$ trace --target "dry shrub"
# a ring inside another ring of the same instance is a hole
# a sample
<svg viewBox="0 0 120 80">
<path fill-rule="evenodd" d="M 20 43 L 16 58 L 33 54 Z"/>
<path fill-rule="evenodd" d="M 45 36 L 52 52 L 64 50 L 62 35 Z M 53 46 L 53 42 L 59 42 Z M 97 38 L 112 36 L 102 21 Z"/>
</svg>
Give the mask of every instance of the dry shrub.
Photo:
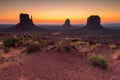
<svg viewBox="0 0 120 80">
<path fill-rule="evenodd" d="M 14 37 L 10 38 L 9 38 L 4 41 L 3 40 L 3 45 L 6 47 L 17 47 L 21 45 L 21 43 L 19 39 Z"/>
<path fill-rule="evenodd" d="M 29 43 L 26 47 L 26 50 L 24 50 L 28 53 L 31 53 L 39 50 L 40 48 L 40 47 L 39 43 L 35 42 L 31 42 L 33 43 Z"/>
<path fill-rule="evenodd" d="M 98 46 L 92 45 L 94 46 L 90 46 L 87 51 L 89 53 L 93 52 L 97 47 Z"/>
<path fill-rule="evenodd" d="M 43 47 L 53 44 L 51 43 L 46 40 L 39 39 L 38 41 L 41 47 Z"/>
<path fill-rule="evenodd" d="M 31 39 L 32 38 L 34 37 L 30 34 L 24 34 L 22 37 L 27 40 Z"/>
<path fill-rule="evenodd" d="M 32 35 L 28 34 L 25 34 L 21 36 L 20 39 L 21 42 L 24 47 L 26 45 L 33 41 L 33 39 Z"/>
<path fill-rule="evenodd" d="M 72 51 L 76 49 L 77 48 L 73 45 L 69 43 L 69 40 L 68 43 L 65 39 L 65 41 L 60 41 L 57 43 L 55 43 L 57 44 L 53 46 L 55 47 L 51 48 L 57 51 L 62 52 L 68 51 L 66 52 L 71 51 Z"/>
<path fill-rule="evenodd" d="M 92 65 L 103 69 L 107 69 L 108 65 L 108 64 L 105 58 L 104 58 L 100 56 L 93 55 L 91 56 L 90 56 L 88 60 L 89 60 L 89 61 Z"/>
</svg>

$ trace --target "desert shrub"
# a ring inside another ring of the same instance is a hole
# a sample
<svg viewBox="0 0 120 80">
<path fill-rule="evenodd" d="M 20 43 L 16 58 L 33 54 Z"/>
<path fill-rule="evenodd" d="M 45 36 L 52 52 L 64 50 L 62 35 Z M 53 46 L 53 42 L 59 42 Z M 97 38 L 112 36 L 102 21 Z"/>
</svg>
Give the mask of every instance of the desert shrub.
<svg viewBox="0 0 120 80">
<path fill-rule="evenodd" d="M 32 35 L 28 34 L 25 34 L 21 36 L 20 39 L 22 45 L 24 46 L 28 44 L 28 43 L 33 41 L 33 39 Z"/>
<path fill-rule="evenodd" d="M 54 42 L 52 41 L 44 40 L 40 39 L 35 41 L 39 42 L 40 46 L 41 47 L 45 47 L 50 45 L 54 45 L 55 44 L 55 40 Z"/>
<path fill-rule="evenodd" d="M 4 46 L 9 47 L 16 47 L 20 46 L 20 42 L 19 39 L 15 38 L 9 38 L 4 41 L 3 42 Z"/>
<path fill-rule="evenodd" d="M 39 39 L 38 42 L 39 42 L 41 46 L 47 46 L 48 45 L 48 41 L 47 40 L 43 40 Z"/>
<path fill-rule="evenodd" d="M 58 45 L 57 47 L 56 45 L 56 50 L 59 51 L 71 51 L 71 46 L 63 45 Z"/>
<path fill-rule="evenodd" d="M 34 37 L 30 34 L 24 34 L 22 37 L 26 39 L 30 39 Z"/>
<path fill-rule="evenodd" d="M 119 60 L 120 60 L 120 50 L 119 50 L 115 52 L 114 57 Z"/>
<path fill-rule="evenodd" d="M 89 45 L 89 42 L 84 41 L 80 39 L 68 39 L 64 42 L 70 43 L 68 44 L 79 45 Z"/>
<path fill-rule="evenodd" d="M 94 56 L 89 57 L 89 59 L 88 59 L 90 63 L 94 66 L 96 66 L 100 68 L 107 69 L 108 65 L 107 61 L 105 61 L 107 60 L 102 57 L 93 55 Z"/>
<path fill-rule="evenodd" d="M 26 46 L 33 42 L 35 40 L 30 39 L 32 40 L 21 40 L 21 44 L 22 46 Z"/>
<path fill-rule="evenodd" d="M 29 44 L 28 44 L 25 51 L 28 53 L 34 52 L 39 50 L 40 49 L 40 45 L 38 43 L 34 42 Z"/>
<path fill-rule="evenodd" d="M 71 51 L 76 49 L 76 48 L 73 44 L 72 46 L 69 42 L 63 41 L 61 41 L 57 43 L 56 44 L 53 48 L 54 49 L 57 51 L 63 52 L 66 51 Z"/>
</svg>

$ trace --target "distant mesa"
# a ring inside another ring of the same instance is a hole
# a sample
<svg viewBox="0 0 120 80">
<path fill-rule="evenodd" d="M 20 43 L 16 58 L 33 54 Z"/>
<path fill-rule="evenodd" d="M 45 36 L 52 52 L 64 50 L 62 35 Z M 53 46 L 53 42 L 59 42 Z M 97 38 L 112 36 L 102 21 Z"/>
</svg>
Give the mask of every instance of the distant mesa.
<svg viewBox="0 0 120 80">
<path fill-rule="evenodd" d="M 25 14 L 21 13 L 20 16 L 20 24 L 27 25 L 33 24 L 32 17 L 31 15 L 31 19 L 30 19 L 28 14 Z"/>
<path fill-rule="evenodd" d="M 66 19 L 64 24 L 63 27 L 73 27 L 70 23 L 70 19 Z"/>
<path fill-rule="evenodd" d="M 91 15 L 93 16 L 88 17 L 87 21 L 87 25 L 84 27 L 83 28 L 91 30 L 101 30 L 105 29 L 101 24 L 101 20 L 99 16 L 95 15 Z"/>
<path fill-rule="evenodd" d="M 100 26 L 100 21 L 101 23 L 100 18 L 99 16 L 90 16 L 89 18 L 88 16 L 87 23 L 88 26 L 94 25 L 92 26 Z"/>
<path fill-rule="evenodd" d="M 30 19 L 29 17 L 29 14 L 25 14 L 21 13 L 19 18 L 20 20 L 20 22 L 16 25 L 7 29 L 6 31 L 11 32 L 31 32 L 40 31 L 41 28 L 40 28 L 33 24 L 32 17 L 32 15 Z"/>
</svg>

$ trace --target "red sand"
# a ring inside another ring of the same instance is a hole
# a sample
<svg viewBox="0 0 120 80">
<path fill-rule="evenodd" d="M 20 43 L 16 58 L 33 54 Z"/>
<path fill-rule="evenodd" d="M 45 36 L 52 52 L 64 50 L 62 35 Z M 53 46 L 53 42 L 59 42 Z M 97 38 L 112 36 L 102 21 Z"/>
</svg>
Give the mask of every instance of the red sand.
<svg viewBox="0 0 120 80">
<path fill-rule="evenodd" d="M 28 55 L 24 55 L 20 54 L 17 59 L 15 58 L 11 61 L 6 62 L 2 64 L 0 64 L 0 80 L 120 80 L 120 61 L 118 60 L 113 59 L 113 57 L 112 56 L 115 50 L 109 49 L 110 48 L 100 47 L 102 48 L 98 48 L 92 53 L 89 54 L 96 54 L 104 56 L 108 61 L 108 69 L 106 70 L 91 66 L 87 60 L 87 56 L 86 58 L 85 56 L 80 54 L 81 53 L 76 54 L 68 52 L 69 53 L 58 53 L 54 51 L 48 51 L 42 50 Z M 19 49 L 18 52 L 19 54 Z M 77 53 L 76 51 L 75 53 Z M 12 51 L 11 52 L 12 54 Z M 78 55 L 79 54 L 81 55 Z"/>
</svg>

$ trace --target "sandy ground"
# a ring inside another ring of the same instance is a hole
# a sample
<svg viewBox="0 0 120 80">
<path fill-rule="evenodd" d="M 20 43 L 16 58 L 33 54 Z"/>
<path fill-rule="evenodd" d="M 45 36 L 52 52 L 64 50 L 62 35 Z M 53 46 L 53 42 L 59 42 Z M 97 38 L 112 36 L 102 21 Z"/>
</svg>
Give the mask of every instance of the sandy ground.
<svg viewBox="0 0 120 80">
<path fill-rule="evenodd" d="M 106 58 L 107 58 L 108 62 L 109 65 L 107 70 L 106 70 L 91 66 L 87 60 L 87 57 L 78 52 L 67 52 L 61 53 L 54 51 L 45 51 L 44 49 L 30 54 L 28 55 L 26 55 L 22 53 L 20 53 L 20 49 L 13 49 L 10 51 L 11 55 L 6 54 L 6 57 L 10 57 L 13 53 L 14 56 L 16 53 L 16 56 L 8 59 L 9 60 L 1 64 L 0 65 L 0 80 L 120 80 L 120 61 L 115 59 L 112 57 L 115 50 L 105 47 L 99 47 L 93 52 L 89 54 L 95 54 L 100 55 Z"/>
</svg>

